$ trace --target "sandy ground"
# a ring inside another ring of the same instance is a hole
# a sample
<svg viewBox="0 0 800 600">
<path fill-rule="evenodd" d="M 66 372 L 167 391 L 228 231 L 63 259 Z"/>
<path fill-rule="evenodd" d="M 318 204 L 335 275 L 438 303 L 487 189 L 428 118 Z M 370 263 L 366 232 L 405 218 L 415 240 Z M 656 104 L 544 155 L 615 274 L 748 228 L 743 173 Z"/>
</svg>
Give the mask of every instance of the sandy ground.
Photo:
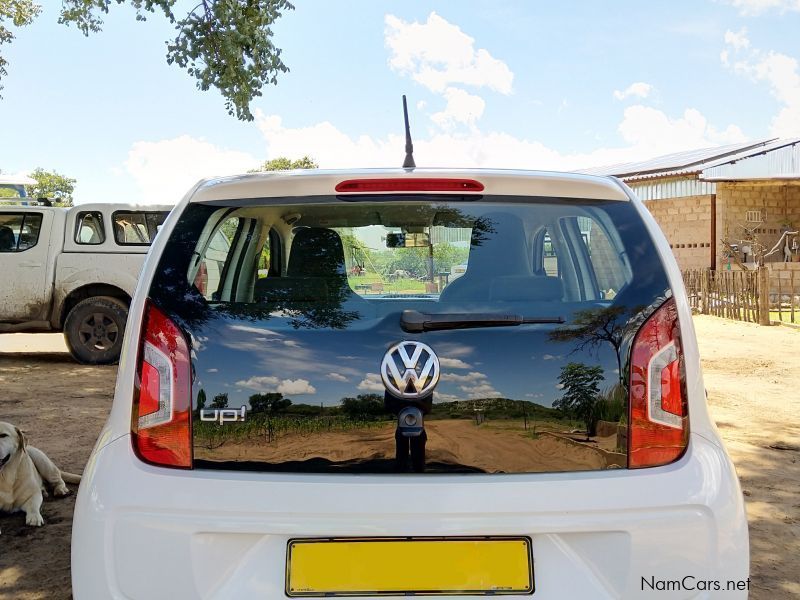
<svg viewBox="0 0 800 600">
<path fill-rule="evenodd" d="M 766 327 L 699 315 L 695 320 L 710 410 L 738 472 L 747 503 L 751 551 L 751 599 L 800 598 L 800 330 L 780 326 Z"/>
<path fill-rule="evenodd" d="M 540 435 L 535 439 L 520 428 L 515 430 L 475 426 L 471 420 L 446 420 L 429 420 L 425 426 L 427 435 L 426 452 L 427 470 L 435 472 L 461 467 L 480 472 L 548 472 L 603 469 L 607 465 L 602 454 L 593 448 L 549 435 Z M 395 423 L 387 423 L 384 427 L 360 430 L 327 432 L 310 435 L 290 434 L 270 444 L 249 441 L 240 443 L 227 443 L 212 450 L 199 446 L 195 447 L 195 458 L 220 461 L 233 460 L 248 460 L 280 463 L 288 460 L 333 463 L 354 462 L 367 467 L 372 472 L 393 471 L 395 451 Z"/>
<path fill-rule="evenodd" d="M 709 317 L 696 317 L 710 408 L 738 470 L 747 501 L 751 546 L 751 598 L 762 600 L 800 598 L 800 385 L 800 331 L 782 327 L 766 328 Z M 96 435 L 105 420 L 113 393 L 115 367 L 86 367 L 75 364 L 65 353 L 61 335 L 35 335 L 0 335 L 0 420 L 12 421 L 26 431 L 33 444 L 46 451 L 64 470 L 81 471 L 90 452 Z M 26 528 L 20 515 L 0 515 L 0 599 L 28 600 L 69 598 L 69 565 L 71 518 L 75 498 L 46 500 L 42 511 L 47 524 L 41 529 Z M 459 443 L 457 427 L 444 426 L 434 433 L 445 446 Z M 383 444 L 385 434 L 375 432 Z M 542 446 L 544 457 L 549 450 Z"/>
</svg>

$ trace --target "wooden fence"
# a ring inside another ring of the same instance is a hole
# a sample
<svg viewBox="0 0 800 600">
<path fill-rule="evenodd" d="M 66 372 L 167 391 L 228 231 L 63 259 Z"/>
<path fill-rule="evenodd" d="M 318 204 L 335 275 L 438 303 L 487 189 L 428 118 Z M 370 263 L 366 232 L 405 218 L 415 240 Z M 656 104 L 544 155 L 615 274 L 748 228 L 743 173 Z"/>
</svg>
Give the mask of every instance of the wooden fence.
<svg viewBox="0 0 800 600">
<path fill-rule="evenodd" d="M 686 270 L 682 274 L 688 297 L 692 308 L 698 312 L 736 320 L 759 323 L 767 325 L 775 321 L 795 323 L 800 322 L 800 272 L 796 278 L 793 270 L 787 273 L 771 272 L 766 266 L 757 270 L 737 271 Z"/>
<path fill-rule="evenodd" d="M 775 321 L 794 323 L 800 323 L 800 271 L 794 270 L 775 270 L 770 273 L 769 285 L 770 313 L 770 320 Z"/>
</svg>

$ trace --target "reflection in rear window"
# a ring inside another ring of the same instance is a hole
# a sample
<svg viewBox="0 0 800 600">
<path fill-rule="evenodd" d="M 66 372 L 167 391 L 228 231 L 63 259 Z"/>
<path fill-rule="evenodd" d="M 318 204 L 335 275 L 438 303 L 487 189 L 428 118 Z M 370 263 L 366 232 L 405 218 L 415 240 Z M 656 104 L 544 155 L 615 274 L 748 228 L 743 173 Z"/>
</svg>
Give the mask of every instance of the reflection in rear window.
<svg viewBox="0 0 800 600">
<path fill-rule="evenodd" d="M 464 200 L 420 197 L 350 201 L 329 198 L 189 204 L 164 248 L 149 297 L 182 327 L 192 348 L 195 467 L 326 473 L 466 472 L 509 473 L 595 470 L 624 466 L 627 460 L 627 365 L 630 341 L 643 321 L 670 294 L 663 268 L 636 209 L 630 202 L 500 197 Z M 565 399 L 579 383 L 593 406 L 596 427 L 589 433 Z M 215 410 L 245 410 L 246 418 L 222 424 L 214 420 Z M 406 408 L 416 408 L 420 413 L 406 423 Z M 420 398 L 406 399 L 420 381 Z M 429 386 L 434 363 L 438 365 L 438 380 Z"/>
</svg>

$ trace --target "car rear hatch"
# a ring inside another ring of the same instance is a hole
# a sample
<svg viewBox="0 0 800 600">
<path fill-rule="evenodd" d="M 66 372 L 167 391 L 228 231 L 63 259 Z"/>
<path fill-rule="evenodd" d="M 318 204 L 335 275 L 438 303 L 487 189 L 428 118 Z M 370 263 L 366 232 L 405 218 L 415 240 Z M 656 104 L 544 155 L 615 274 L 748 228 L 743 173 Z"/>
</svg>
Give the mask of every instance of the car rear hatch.
<svg viewBox="0 0 800 600">
<path fill-rule="evenodd" d="M 308 473 L 521 473 L 585 471 L 663 464 L 678 458 L 686 446 L 687 426 L 679 329 L 667 277 L 639 216 L 631 202 L 509 196 L 401 194 L 216 201 L 188 205 L 166 247 L 150 289 L 143 330 L 133 433 L 137 452 L 147 462 L 187 468 Z"/>
<path fill-rule="evenodd" d="M 662 595 L 663 582 L 746 576 L 746 524 L 736 478 L 722 448 L 698 434 L 689 446 L 683 356 L 675 304 L 662 263 L 635 204 L 624 200 L 405 191 L 399 192 L 208 200 L 187 205 L 163 242 L 151 284 L 133 303 L 144 310 L 138 342 L 131 435 L 115 438 L 94 455 L 76 510 L 74 573 L 85 573 L 101 559 L 114 564 L 107 588 L 129 597 L 229 597 L 439 595 L 619 598 Z M 694 597 L 697 592 L 681 588 L 672 597 Z"/>
</svg>

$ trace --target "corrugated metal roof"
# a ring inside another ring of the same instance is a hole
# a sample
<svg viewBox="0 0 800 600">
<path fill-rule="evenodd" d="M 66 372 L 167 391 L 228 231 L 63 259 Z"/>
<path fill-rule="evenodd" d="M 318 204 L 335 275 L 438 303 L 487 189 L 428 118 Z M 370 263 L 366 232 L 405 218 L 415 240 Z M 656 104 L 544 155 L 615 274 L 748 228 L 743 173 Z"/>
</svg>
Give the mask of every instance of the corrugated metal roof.
<svg viewBox="0 0 800 600">
<path fill-rule="evenodd" d="M 0 185 L 34 185 L 38 183 L 38 181 L 27 176 L 22 174 L 0 174 Z"/>
<path fill-rule="evenodd" d="M 779 140 L 775 138 L 765 140 L 700 149 L 675 153 L 653 158 L 648 160 L 579 170 L 578 172 L 596 175 L 614 175 L 626 181 L 632 181 L 641 179 L 670 177 L 702 172 L 705 168 L 770 151 L 775 148 L 797 143 L 800 139 Z"/>
<path fill-rule="evenodd" d="M 734 157 L 715 161 L 704 166 L 700 178 L 704 180 L 734 180 L 792 178 L 800 178 L 800 137 L 791 139 L 777 140 L 765 146 L 757 152 L 750 151 Z"/>
</svg>

